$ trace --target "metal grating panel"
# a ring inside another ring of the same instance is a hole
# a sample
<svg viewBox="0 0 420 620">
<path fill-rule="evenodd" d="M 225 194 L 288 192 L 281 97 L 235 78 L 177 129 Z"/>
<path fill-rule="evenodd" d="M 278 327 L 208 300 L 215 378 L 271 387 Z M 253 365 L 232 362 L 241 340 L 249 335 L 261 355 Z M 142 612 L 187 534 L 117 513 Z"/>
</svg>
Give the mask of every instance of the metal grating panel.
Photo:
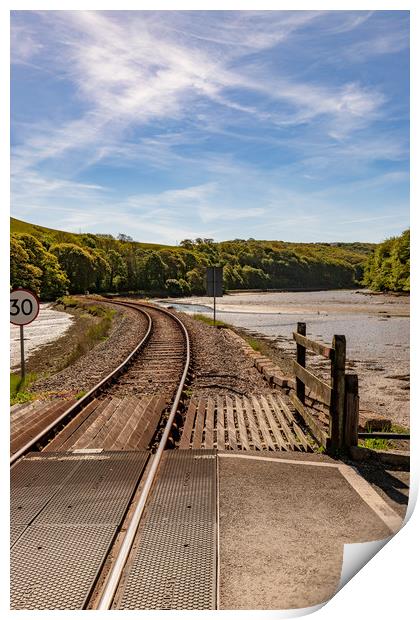
<svg viewBox="0 0 420 620">
<path fill-rule="evenodd" d="M 38 518 L 36 523 L 61 523 L 66 524 L 87 523 L 91 524 L 119 523 L 124 513 L 126 505 L 143 470 L 147 457 L 147 452 L 131 453 L 102 453 L 98 455 L 78 455 L 79 459 L 84 459 L 81 465 L 50 503 L 42 512 Z"/>
<path fill-rule="evenodd" d="M 216 557 L 217 535 L 216 506 L 216 451 L 210 450 L 167 451 L 161 472 L 138 538 L 138 545 L 128 566 L 127 573 L 123 578 L 121 595 L 116 599 L 115 607 L 119 609 L 216 609 Z"/>
<path fill-rule="evenodd" d="M 115 526 L 111 525 L 92 526 L 86 525 L 69 526 L 59 525 L 34 525 L 29 527 L 14 547 L 11 556 L 11 609 L 82 609 L 93 585 L 115 531 Z"/>
<path fill-rule="evenodd" d="M 29 481 L 33 480 L 33 470 L 42 470 L 40 463 L 44 465 L 45 479 L 37 478 L 38 485 L 28 486 L 28 505 L 36 505 L 35 497 L 31 499 L 30 494 L 48 494 L 42 489 L 63 472 L 62 463 L 74 464 L 74 468 L 46 504 L 28 525 L 16 522 L 13 533 L 14 543 L 11 553 L 11 603 L 13 609 L 75 609 L 83 607 L 93 585 L 106 553 L 112 541 L 136 485 L 142 473 L 148 457 L 146 452 L 112 453 L 68 455 L 59 457 L 51 453 L 46 457 L 24 459 L 20 484 L 24 487 L 24 473 Z"/>
<path fill-rule="evenodd" d="M 53 466 L 50 459 L 43 459 L 27 457 L 15 465 L 11 471 L 11 499 L 10 503 L 11 523 L 11 543 L 13 544 L 29 524 L 59 490 L 66 480 L 79 466 L 80 462 L 64 458 L 60 459 L 55 458 Z"/>
</svg>

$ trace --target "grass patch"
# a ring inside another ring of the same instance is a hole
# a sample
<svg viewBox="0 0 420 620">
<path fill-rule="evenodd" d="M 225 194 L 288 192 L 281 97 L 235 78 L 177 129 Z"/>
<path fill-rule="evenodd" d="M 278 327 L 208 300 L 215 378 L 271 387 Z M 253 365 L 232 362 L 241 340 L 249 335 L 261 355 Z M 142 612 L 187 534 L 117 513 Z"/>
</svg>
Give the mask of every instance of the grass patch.
<svg viewBox="0 0 420 620">
<path fill-rule="evenodd" d="M 391 432 L 395 433 L 408 434 L 410 431 L 410 429 L 396 424 L 392 424 L 390 433 Z"/>
<path fill-rule="evenodd" d="M 362 447 L 364 447 L 375 450 L 389 450 L 390 446 L 390 440 L 385 439 L 381 438 L 374 438 L 370 439 L 358 440 Z"/>
<path fill-rule="evenodd" d="M 104 340 L 108 337 L 116 310 L 91 303 L 87 303 L 71 297 L 62 297 L 57 301 L 66 308 L 78 309 L 82 312 L 81 316 L 85 318 L 91 316 L 99 320 L 89 327 L 65 360 L 61 368 L 64 369 L 72 364 L 83 355 L 93 348 L 96 344 Z"/>
<path fill-rule="evenodd" d="M 215 324 L 212 317 L 202 314 L 195 314 L 191 316 L 195 319 L 212 326 L 214 325 L 218 327 L 224 327 L 228 328 L 229 326 L 228 324 L 222 321 L 216 320 Z"/>
<path fill-rule="evenodd" d="M 253 350 L 260 352 L 262 351 L 262 347 L 261 342 L 253 338 L 249 337 L 247 337 L 246 340 Z"/>
<path fill-rule="evenodd" d="M 375 450 L 382 450 L 386 451 L 392 449 L 394 446 L 393 442 L 399 440 L 395 439 L 391 439 L 379 438 L 372 437 L 372 438 L 359 439 L 359 444 L 360 446 Z M 409 433 L 409 429 L 402 426 L 396 424 L 392 424 L 390 428 L 382 428 L 379 432 L 388 432 L 404 434 Z M 366 432 L 375 432 L 368 425 L 366 428 Z"/>
<path fill-rule="evenodd" d="M 31 392 L 27 391 L 28 386 L 35 381 L 37 377 L 36 373 L 28 373 L 25 377 L 23 382 L 20 374 L 10 373 L 10 404 L 13 405 L 20 403 L 28 402 L 36 398 L 36 394 Z"/>
</svg>

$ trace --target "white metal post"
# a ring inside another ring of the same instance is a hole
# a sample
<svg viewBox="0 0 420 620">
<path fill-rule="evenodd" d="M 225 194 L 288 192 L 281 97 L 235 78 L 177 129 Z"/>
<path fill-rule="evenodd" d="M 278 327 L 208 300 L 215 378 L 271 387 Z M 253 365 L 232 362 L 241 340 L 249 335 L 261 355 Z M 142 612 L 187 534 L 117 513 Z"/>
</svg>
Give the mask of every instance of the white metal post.
<svg viewBox="0 0 420 620">
<path fill-rule="evenodd" d="M 24 381 L 25 377 L 25 367 L 24 346 L 24 326 L 20 324 L 20 339 L 21 359 L 21 378 L 22 382 Z"/>
</svg>

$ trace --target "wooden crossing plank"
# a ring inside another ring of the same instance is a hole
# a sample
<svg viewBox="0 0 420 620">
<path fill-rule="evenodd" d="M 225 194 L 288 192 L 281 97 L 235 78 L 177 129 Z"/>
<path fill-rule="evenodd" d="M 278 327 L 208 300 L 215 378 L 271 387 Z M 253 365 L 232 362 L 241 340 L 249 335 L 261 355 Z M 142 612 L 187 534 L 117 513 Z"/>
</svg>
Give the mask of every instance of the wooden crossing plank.
<svg viewBox="0 0 420 620">
<path fill-rule="evenodd" d="M 257 425 L 255 419 L 253 407 L 251 403 L 247 397 L 243 397 L 243 401 L 248 421 L 248 426 L 250 430 L 251 438 L 253 445 L 256 450 L 261 450 L 262 448 L 260 433 Z"/>
<path fill-rule="evenodd" d="M 49 409 L 39 421 L 30 425 L 25 425 L 18 434 L 13 437 L 10 448 L 11 450 L 11 454 L 13 454 L 18 450 L 29 442 L 35 439 L 38 434 L 43 433 L 44 429 L 50 424 L 54 424 L 57 420 L 73 402 L 65 402 L 61 401 L 61 405 L 57 405 L 53 409 Z"/>
<path fill-rule="evenodd" d="M 74 445 L 77 441 L 87 430 L 94 421 L 98 418 L 109 403 L 111 399 L 109 398 L 98 402 L 96 406 L 90 414 L 86 416 L 86 417 L 78 427 L 71 433 L 67 439 L 64 439 L 64 441 L 60 447 L 60 450 L 69 451 L 73 449 Z"/>
<path fill-rule="evenodd" d="M 99 405 L 100 401 L 94 399 L 68 424 L 60 431 L 44 449 L 44 451 L 58 451 L 63 448 L 64 443 L 68 440 Z"/>
<path fill-rule="evenodd" d="M 36 400 L 31 402 L 22 403 L 12 406 L 10 410 L 10 416 L 11 426 L 13 427 L 14 423 L 23 417 L 25 417 L 31 412 L 35 410 L 40 411 L 43 407 L 47 407 L 52 401 L 48 401 Z"/>
<path fill-rule="evenodd" d="M 217 448 L 220 450 L 225 450 L 226 446 L 225 445 L 225 435 L 224 412 L 224 404 L 223 399 L 219 396 L 217 396 Z"/>
<path fill-rule="evenodd" d="M 277 417 L 279 425 L 282 429 L 287 439 L 289 446 L 292 450 L 301 450 L 301 445 L 292 431 L 289 426 L 289 423 L 280 406 L 275 400 L 270 393 L 267 398 L 272 407 L 274 412 L 274 416 Z"/>
<path fill-rule="evenodd" d="M 155 418 L 157 408 L 160 403 L 160 397 L 153 395 L 147 406 L 145 408 L 142 415 L 140 424 L 137 424 L 130 438 L 130 445 L 137 447 L 143 440 L 145 434 L 148 429 L 150 434 L 150 428 Z"/>
<path fill-rule="evenodd" d="M 203 398 L 201 398 L 198 405 L 194 429 L 194 433 L 192 445 L 192 449 L 197 449 L 202 447 L 203 431 L 204 425 L 204 421 L 206 409 L 206 400 Z"/>
<path fill-rule="evenodd" d="M 64 401 L 60 399 L 53 402 L 46 403 L 45 406 L 40 409 L 34 409 L 29 412 L 27 416 L 23 416 L 12 425 L 10 437 L 13 440 L 28 429 L 34 429 L 38 427 L 44 427 L 49 420 L 57 417 L 71 405 L 75 401 Z M 37 429 L 36 435 L 39 431 Z"/>
<path fill-rule="evenodd" d="M 123 399 L 122 403 L 118 409 L 114 414 L 112 418 L 113 422 L 108 423 L 107 433 L 102 438 L 102 448 L 105 450 L 113 450 L 115 443 L 122 431 L 125 427 L 132 414 L 135 409 L 137 403 L 137 399 L 132 397 L 128 397 Z"/>
<path fill-rule="evenodd" d="M 279 405 L 286 417 L 290 424 L 294 421 L 294 417 L 290 409 L 279 393 L 274 394 L 276 395 L 272 395 L 272 397 Z"/>
<path fill-rule="evenodd" d="M 260 398 L 262 409 L 266 412 L 267 420 L 270 426 L 276 442 L 280 449 L 287 451 L 288 448 L 283 437 L 280 429 L 278 424 L 271 411 L 271 407 L 262 394 Z"/>
<path fill-rule="evenodd" d="M 252 402 L 254 410 L 256 413 L 256 418 L 259 426 L 262 432 L 265 444 L 267 449 L 275 450 L 275 446 L 272 439 L 270 434 L 269 429 L 265 421 L 263 413 L 260 405 L 258 401 L 255 396 L 252 396 Z"/>
<path fill-rule="evenodd" d="M 153 396 L 149 404 L 145 409 L 141 418 L 141 423 L 137 425 L 130 437 L 129 444 L 132 449 L 147 449 L 156 427 L 155 421 L 156 419 L 156 411 L 159 404 L 159 397 Z"/>
<path fill-rule="evenodd" d="M 207 404 L 206 418 L 205 437 L 205 443 L 204 447 L 207 449 L 213 449 L 214 445 L 214 424 L 215 404 L 214 400 L 209 396 Z"/>
<path fill-rule="evenodd" d="M 105 441 L 110 433 L 112 433 L 114 428 L 118 427 L 124 414 L 126 398 L 121 398 L 121 399 L 116 408 L 112 412 L 110 416 L 105 420 L 101 428 L 95 437 L 92 441 L 91 448 L 103 448 Z"/>
<path fill-rule="evenodd" d="M 197 406 L 196 401 L 190 399 L 190 401 L 186 416 L 179 446 L 180 449 L 185 449 L 190 447 L 190 443 L 192 431 L 194 424 Z"/>
<path fill-rule="evenodd" d="M 277 404 L 280 409 L 284 414 L 288 420 L 292 427 L 296 436 L 300 440 L 300 444 L 299 449 L 304 449 L 302 450 L 309 451 L 310 447 L 305 435 L 300 427 L 296 422 L 292 413 L 287 405 L 278 393 L 274 396 L 271 396 L 272 400 Z"/>
<path fill-rule="evenodd" d="M 313 451 L 308 442 L 302 430 L 296 422 L 293 422 L 293 428 L 296 435 L 300 440 L 302 446 L 305 451 Z"/>
<path fill-rule="evenodd" d="M 155 397 L 155 404 L 146 411 L 143 417 L 146 423 L 139 441 L 133 448 L 140 450 L 143 449 L 148 449 L 150 443 L 156 430 L 162 414 L 167 405 L 167 399 L 164 397 Z"/>
<path fill-rule="evenodd" d="M 228 440 L 229 445 L 231 449 L 235 450 L 238 448 L 236 436 L 236 430 L 233 411 L 233 404 L 232 400 L 229 396 L 225 396 L 226 407 L 227 417 L 226 415 L 227 420 Z"/>
<path fill-rule="evenodd" d="M 84 433 L 73 444 L 73 449 L 81 449 L 90 447 L 95 438 L 102 428 L 105 422 L 118 406 L 122 400 L 114 397 L 110 399 L 107 399 L 107 403 L 106 407 L 100 410 L 99 414 L 88 427 Z"/>
<path fill-rule="evenodd" d="M 139 399 L 135 397 L 136 405 L 131 415 L 127 420 L 125 425 L 122 429 L 119 436 L 115 441 L 113 449 L 116 450 L 130 449 L 132 446 L 130 439 L 133 434 L 138 427 L 141 427 L 143 414 L 152 401 L 153 395 Z"/>
<path fill-rule="evenodd" d="M 36 400 L 34 401 L 21 403 L 17 403 L 11 406 L 10 409 L 10 418 L 12 419 L 23 409 L 27 410 L 27 409 L 31 408 L 35 405 L 33 404 L 38 403 L 42 401 Z"/>
<path fill-rule="evenodd" d="M 246 450 L 250 450 L 250 446 L 249 444 L 248 437 L 242 404 L 238 396 L 235 394 L 235 403 L 236 415 L 238 423 L 240 442 L 242 449 Z"/>
</svg>

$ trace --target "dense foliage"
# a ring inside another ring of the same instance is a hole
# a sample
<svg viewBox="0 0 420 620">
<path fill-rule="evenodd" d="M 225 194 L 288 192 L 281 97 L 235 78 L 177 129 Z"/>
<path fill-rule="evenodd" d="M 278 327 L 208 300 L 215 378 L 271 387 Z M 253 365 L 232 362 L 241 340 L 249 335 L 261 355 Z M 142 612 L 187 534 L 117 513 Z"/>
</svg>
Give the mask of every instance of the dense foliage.
<svg viewBox="0 0 420 620">
<path fill-rule="evenodd" d="M 379 291 L 410 291 L 410 231 L 406 230 L 400 236 L 390 238 L 386 240 L 378 246 L 372 256 L 368 259 L 365 270 L 363 283 L 371 289 Z"/>
<path fill-rule="evenodd" d="M 204 283 L 206 267 L 215 264 L 224 266 L 224 289 L 291 289 L 344 288 L 356 286 L 363 276 L 363 266 L 375 248 L 375 244 L 347 243 L 321 243 L 303 244 L 278 241 L 235 240 L 216 243 L 211 239 L 184 240 L 177 247 L 134 242 L 128 235 L 119 234 L 117 239 L 110 235 L 73 234 L 33 225 L 11 218 L 11 285 L 31 288 L 47 299 L 56 297 L 66 292 L 142 291 L 158 294 L 183 295 L 205 293 Z"/>
</svg>

